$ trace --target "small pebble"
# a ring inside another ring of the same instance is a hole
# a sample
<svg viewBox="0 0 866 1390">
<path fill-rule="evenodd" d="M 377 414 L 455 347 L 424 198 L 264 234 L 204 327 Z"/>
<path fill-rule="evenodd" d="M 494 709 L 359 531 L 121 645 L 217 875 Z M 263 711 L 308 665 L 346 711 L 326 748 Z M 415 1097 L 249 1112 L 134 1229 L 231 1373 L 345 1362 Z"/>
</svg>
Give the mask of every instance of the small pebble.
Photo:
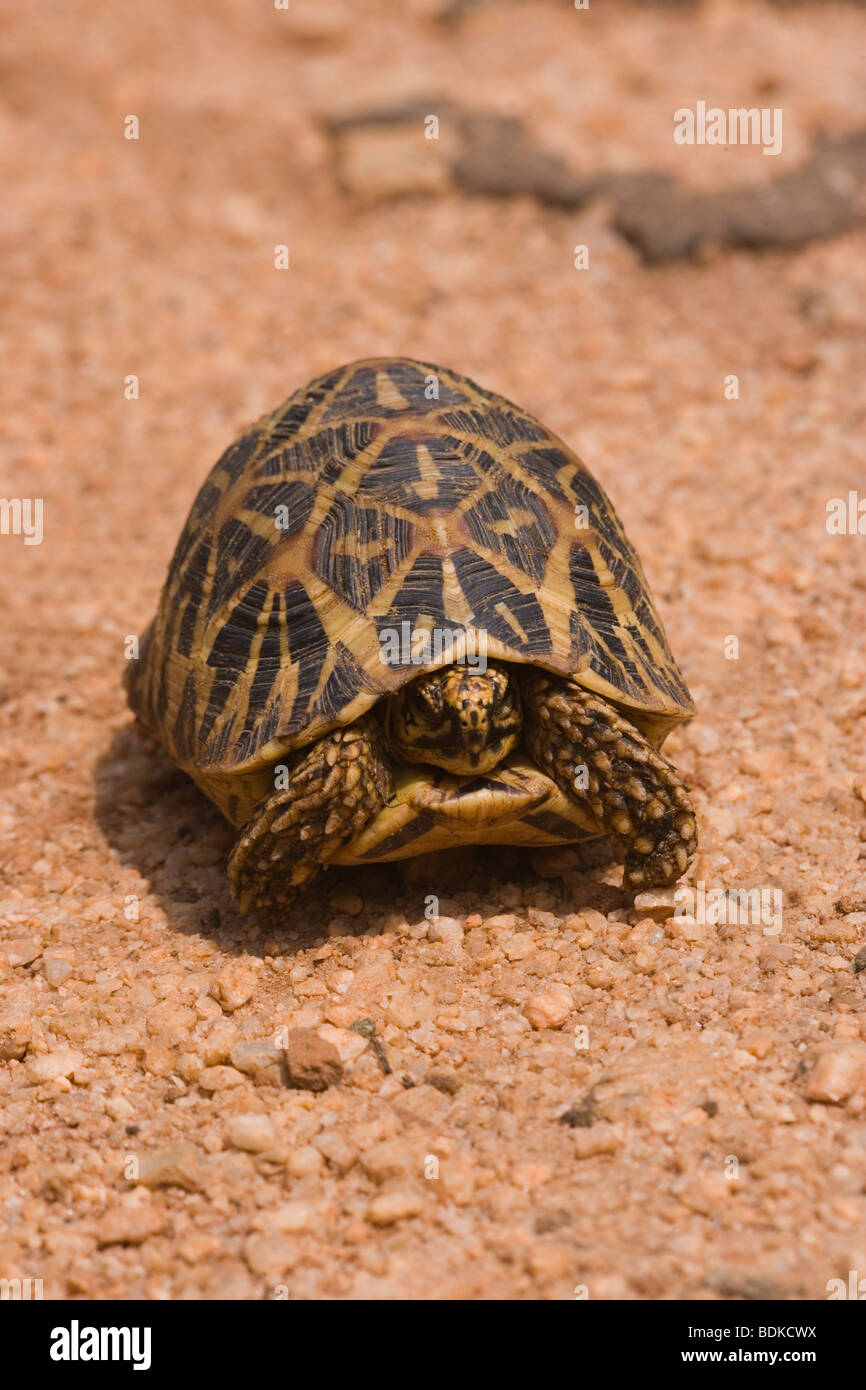
<svg viewBox="0 0 866 1390">
<path fill-rule="evenodd" d="M 346 1138 L 342 1133 L 335 1129 L 329 1129 L 314 1139 L 314 1147 L 319 1153 L 336 1172 L 341 1175 L 349 1170 L 355 1163 L 358 1157 L 358 1151 Z"/>
<path fill-rule="evenodd" d="M 571 992 L 565 985 L 555 984 L 545 990 L 532 995 L 526 1000 L 523 1010 L 524 1015 L 534 1029 L 555 1029 L 561 1027 L 573 1009 L 573 998 Z"/>
<path fill-rule="evenodd" d="M 866 1086 L 866 1043 L 852 1040 L 834 1040 L 823 1045 L 808 1077 L 805 1089 L 806 1100 L 840 1105 Z"/>
<path fill-rule="evenodd" d="M 183 1142 L 142 1156 L 139 1163 L 138 1182 L 147 1187 L 177 1186 L 189 1191 L 195 1191 L 201 1188 L 205 1177 L 204 1154 L 190 1142 Z"/>
<path fill-rule="evenodd" d="M 369 1041 L 351 1028 L 338 1027 L 327 1023 L 320 1026 L 317 1034 L 335 1047 L 344 1066 L 351 1065 L 366 1049 Z"/>
<path fill-rule="evenodd" d="M 293 986 L 294 992 L 299 999 L 316 998 L 324 998 L 330 993 L 323 981 L 314 978 L 297 981 Z"/>
<path fill-rule="evenodd" d="M 244 1083 L 244 1075 L 233 1066 L 219 1065 L 203 1069 L 197 1082 L 203 1090 L 213 1093 L 224 1091 Z"/>
<path fill-rule="evenodd" d="M 532 926 L 542 928 L 547 931 L 554 931 L 558 930 L 561 924 L 561 918 L 554 913 L 531 906 L 528 910 L 528 918 Z"/>
<path fill-rule="evenodd" d="M 242 1073 L 252 1077 L 256 1085 L 285 1085 L 286 1077 L 284 1050 L 268 1043 L 251 1041 L 250 1042 L 238 1041 L 231 1047 L 230 1058 L 232 1066 Z"/>
<path fill-rule="evenodd" d="M 301 1253 L 297 1245 L 283 1234 L 254 1233 L 248 1237 L 244 1246 L 244 1256 L 249 1267 L 254 1273 L 264 1278 L 276 1281 L 285 1273 L 291 1271 L 300 1260 Z"/>
<path fill-rule="evenodd" d="M 167 1225 L 167 1214 L 146 1203 L 140 1203 L 133 1206 L 120 1205 L 109 1211 L 97 1222 L 95 1232 L 99 1246 L 119 1245 L 139 1245 L 151 1236 L 161 1233 Z"/>
<path fill-rule="evenodd" d="M 254 972 L 239 962 L 229 962 L 220 971 L 212 985 L 212 994 L 226 1012 L 234 1012 L 250 1000 L 256 988 L 257 978 Z"/>
<path fill-rule="evenodd" d="M 634 899 L 634 909 L 643 917 L 650 917 L 657 921 L 662 922 L 673 915 L 676 906 L 675 887 L 645 891 L 637 894 Z"/>
<path fill-rule="evenodd" d="M 204 1065 L 211 1066 L 226 1063 L 230 1060 L 231 1050 L 238 1038 L 238 1030 L 235 1024 L 225 1017 L 213 999 L 207 999 L 216 1011 L 216 1018 L 198 1049 Z"/>
<path fill-rule="evenodd" d="M 230 1143 L 235 1148 L 254 1153 L 261 1153 L 273 1148 L 277 1137 L 277 1132 L 273 1122 L 267 1115 L 258 1113 L 244 1113 L 233 1117 L 228 1125 L 227 1134 Z"/>
<path fill-rule="evenodd" d="M 307 1028 L 293 1028 L 289 1032 L 285 1055 L 289 1084 L 296 1088 L 314 1091 L 323 1091 L 338 1083 L 342 1079 L 343 1067 L 339 1052 L 334 1043 L 318 1035 L 314 1030 Z"/>
<path fill-rule="evenodd" d="M 603 1154 L 610 1154 L 615 1152 L 622 1146 L 623 1138 L 621 1130 L 617 1126 L 601 1122 L 595 1124 L 588 1128 L 574 1128 L 574 1144 L 577 1157 L 583 1159 Z"/>
<path fill-rule="evenodd" d="M 764 1058 L 776 1046 L 779 1040 L 779 1035 L 775 1030 L 765 1028 L 744 1034 L 741 1041 L 742 1048 L 747 1052 L 758 1058 Z"/>
<path fill-rule="evenodd" d="M 607 933 L 609 926 L 607 918 L 600 912 L 591 908 L 587 908 L 582 910 L 579 914 L 589 929 L 594 933 L 598 932 Z"/>
<path fill-rule="evenodd" d="M 73 967 L 67 960 L 54 958 L 44 960 L 44 975 L 47 982 L 53 987 L 58 988 L 73 972 Z"/>
<path fill-rule="evenodd" d="M 514 913 L 506 913 L 492 916 L 483 921 L 482 926 L 487 930 L 513 929 L 518 926 L 520 920 Z"/>
<path fill-rule="evenodd" d="M 442 943 L 449 946 L 459 947 L 463 945 L 464 931 L 462 923 L 455 918 L 444 916 L 440 916 L 431 919 L 427 935 L 429 941 Z"/>
<path fill-rule="evenodd" d="M 530 933 L 523 932 L 516 935 L 504 944 L 503 951 L 507 959 L 511 962 L 516 962 L 526 959 L 537 951 L 537 944 Z"/>
<path fill-rule="evenodd" d="M 26 1063 L 26 1074 L 31 1083 L 37 1084 L 71 1076 L 84 1065 L 83 1053 L 70 1049 L 63 1049 L 34 1057 Z"/>
<path fill-rule="evenodd" d="M 5 1020 L 0 1023 L 0 1062 L 15 1060 L 21 1060 L 25 1057 L 32 1035 L 32 1029 L 29 1024 L 22 1021 L 5 1022 Z"/>
<path fill-rule="evenodd" d="M 317 1175 L 324 1166 L 325 1158 L 318 1148 L 308 1144 L 292 1150 L 286 1161 L 286 1170 L 292 1176 L 300 1179 Z"/>
<path fill-rule="evenodd" d="M 389 1140 L 385 1140 L 362 1153 L 361 1158 L 361 1165 L 371 1181 L 381 1184 L 396 1178 L 423 1177 L 425 1156 L 428 1146 L 420 1140 L 400 1136 Z"/>
<path fill-rule="evenodd" d="M 263 1220 L 264 1228 L 284 1234 L 291 1234 L 308 1231 L 320 1223 L 320 1210 L 316 1204 L 300 1199 L 296 1199 L 261 1213 L 259 1219 Z"/>
<path fill-rule="evenodd" d="M 398 1190 L 380 1194 L 373 1198 L 366 1211 L 366 1220 L 371 1224 L 378 1227 L 386 1227 L 400 1220 L 420 1215 L 424 1208 L 424 1202 L 421 1194 L 412 1190 Z"/>
<path fill-rule="evenodd" d="M 42 952 L 41 946 L 34 940 L 30 938 L 18 938 L 0 945 L 0 953 L 4 954 L 10 966 L 25 966 L 38 959 Z"/>
<path fill-rule="evenodd" d="M 135 1113 L 134 1107 L 123 1094 L 107 1097 L 105 1104 L 105 1112 L 112 1118 L 118 1121 L 129 1121 Z"/>
</svg>

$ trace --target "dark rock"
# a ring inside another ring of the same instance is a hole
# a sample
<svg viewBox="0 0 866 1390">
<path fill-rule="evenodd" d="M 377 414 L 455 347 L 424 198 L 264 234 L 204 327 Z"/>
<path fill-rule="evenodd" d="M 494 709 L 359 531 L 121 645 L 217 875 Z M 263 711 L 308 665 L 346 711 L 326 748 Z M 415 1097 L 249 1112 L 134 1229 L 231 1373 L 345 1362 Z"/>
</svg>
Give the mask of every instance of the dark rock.
<svg viewBox="0 0 866 1390">
<path fill-rule="evenodd" d="M 342 1080 L 343 1068 L 337 1047 L 322 1038 L 312 1029 L 296 1028 L 289 1031 L 285 1057 L 289 1086 L 314 1091 L 323 1091 Z"/>
</svg>

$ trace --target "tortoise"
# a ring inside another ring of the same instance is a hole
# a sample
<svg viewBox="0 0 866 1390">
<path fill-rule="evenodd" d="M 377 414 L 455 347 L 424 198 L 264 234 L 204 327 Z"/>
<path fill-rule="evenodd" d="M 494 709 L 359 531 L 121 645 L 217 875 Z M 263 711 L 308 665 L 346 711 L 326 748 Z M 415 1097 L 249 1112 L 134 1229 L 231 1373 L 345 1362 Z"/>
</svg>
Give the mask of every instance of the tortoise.
<svg viewBox="0 0 866 1390">
<path fill-rule="evenodd" d="M 640 564 L 608 498 L 578 457 L 531 414 L 455 372 L 409 358 L 359 360 L 320 376 L 241 434 L 217 462 L 194 501 L 172 559 L 157 613 L 125 675 L 129 702 L 140 722 L 241 832 L 229 860 L 230 885 L 240 910 L 284 908 L 328 864 L 357 865 L 398 859 L 467 843 L 554 847 L 607 834 L 624 854 L 624 886 L 631 891 L 672 883 L 687 867 L 696 847 L 696 818 L 685 786 L 659 750 L 669 731 L 696 711 L 667 642 Z"/>
</svg>

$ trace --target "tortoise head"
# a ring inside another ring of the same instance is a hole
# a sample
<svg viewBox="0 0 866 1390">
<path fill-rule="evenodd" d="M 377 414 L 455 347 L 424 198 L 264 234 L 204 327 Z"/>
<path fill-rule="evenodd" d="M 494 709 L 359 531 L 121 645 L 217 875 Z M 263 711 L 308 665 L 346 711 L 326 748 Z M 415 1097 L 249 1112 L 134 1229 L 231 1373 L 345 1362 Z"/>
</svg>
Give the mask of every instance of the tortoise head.
<svg viewBox="0 0 866 1390">
<path fill-rule="evenodd" d="M 518 740 L 522 721 L 520 699 L 516 681 L 505 665 L 491 662 L 483 672 L 471 667 L 455 664 L 419 676 L 390 699 L 386 711 L 386 730 L 395 754 L 406 761 L 434 764 L 454 774 L 463 775 L 488 772 L 506 757 Z"/>
</svg>

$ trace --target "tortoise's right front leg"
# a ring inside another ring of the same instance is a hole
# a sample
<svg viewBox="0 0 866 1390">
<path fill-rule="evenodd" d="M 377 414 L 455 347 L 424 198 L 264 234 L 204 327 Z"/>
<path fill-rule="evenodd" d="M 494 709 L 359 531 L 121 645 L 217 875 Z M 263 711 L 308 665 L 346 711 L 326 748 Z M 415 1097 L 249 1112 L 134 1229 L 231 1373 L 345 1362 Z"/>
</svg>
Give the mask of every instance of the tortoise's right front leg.
<svg viewBox="0 0 866 1390">
<path fill-rule="evenodd" d="M 328 735 L 301 752 L 290 769 L 287 787 L 276 790 L 256 807 L 231 854 L 228 869 L 231 890 L 241 912 L 287 907 L 341 847 L 351 842 L 390 796 L 392 781 L 378 725 L 371 716 Z"/>
</svg>

